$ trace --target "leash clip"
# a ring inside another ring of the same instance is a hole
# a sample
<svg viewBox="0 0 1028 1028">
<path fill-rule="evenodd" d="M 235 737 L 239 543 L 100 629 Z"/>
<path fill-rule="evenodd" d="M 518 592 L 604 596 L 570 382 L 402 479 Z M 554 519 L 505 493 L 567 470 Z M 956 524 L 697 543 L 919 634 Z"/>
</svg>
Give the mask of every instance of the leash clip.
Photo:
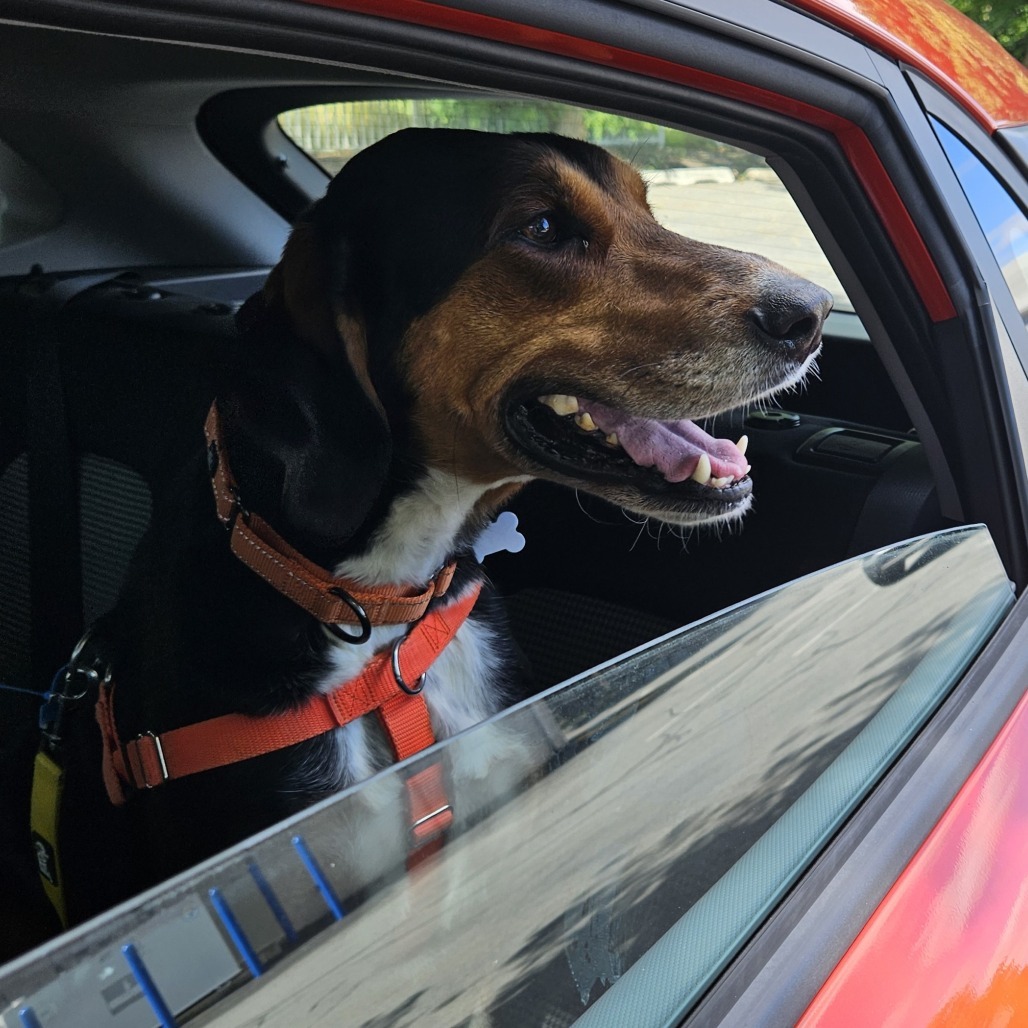
<svg viewBox="0 0 1028 1028">
<path fill-rule="evenodd" d="M 39 714 L 39 728 L 50 752 L 56 751 L 60 744 L 63 718 L 68 707 L 84 699 L 102 684 L 109 684 L 112 674 L 111 666 L 96 653 L 86 662 L 82 658 L 93 633 L 91 628 L 82 637 L 75 646 L 68 663 L 56 673 L 49 689 L 44 695 Z"/>
</svg>

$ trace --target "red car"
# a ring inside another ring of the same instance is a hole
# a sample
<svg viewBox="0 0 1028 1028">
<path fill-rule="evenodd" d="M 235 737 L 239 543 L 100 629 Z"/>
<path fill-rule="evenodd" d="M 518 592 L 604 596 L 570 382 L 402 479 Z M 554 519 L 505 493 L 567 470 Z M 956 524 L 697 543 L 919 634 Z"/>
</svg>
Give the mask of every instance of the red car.
<svg viewBox="0 0 1028 1028">
<path fill-rule="evenodd" d="M 755 506 L 738 529 L 680 537 L 557 486 L 533 485 L 512 505 L 525 539 L 485 558 L 538 680 L 537 695 L 0 967 L 0 1025 L 300 1024 L 395 1025 L 984 1025 L 1028 1022 L 1028 614 L 1028 72 L 943 0 L 748 0 L 575 0 L 563 4 L 424 0 L 158 0 L 8 0 L 0 14 L 0 342 L 7 372 L 0 381 L 0 673 L 4 748 L 11 749 L 81 629 L 112 606 L 169 464 L 196 440 L 192 418 L 236 309 L 265 280 L 293 221 L 355 152 L 407 125 L 561 132 L 604 146 L 641 169 L 656 218 L 684 235 L 766 255 L 834 293 L 817 377 L 778 402 L 718 415 L 711 432 L 749 439 Z M 355 861 L 348 825 L 396 826 L 404 781 L 430 765 L 467 772 L 498 739 L 519 753 L 501 790 L 454 789 L 464 825 L 427 864 Z M 64 400 L 40 394 L 36 366 L 56 360 Z M 6 833 L 28 832 L 28 795 L 17 794 Z M 100 404 L 124 427 L 113 439 L 98 430 Z"/>
</svg>

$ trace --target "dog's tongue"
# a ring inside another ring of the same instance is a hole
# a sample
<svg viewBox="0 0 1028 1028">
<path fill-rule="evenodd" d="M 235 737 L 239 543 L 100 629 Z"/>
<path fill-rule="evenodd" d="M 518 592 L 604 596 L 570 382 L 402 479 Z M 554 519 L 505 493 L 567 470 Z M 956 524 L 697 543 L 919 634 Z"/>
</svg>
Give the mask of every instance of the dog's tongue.
<svg viewBox="0 0 1028 1028">
<path fill-rule="evenodd" d="M 732 476 L 737 479 L 744 477 L 749 467 L 743 454 L 732 441 L 711 437 L 690 420 L 662 421 L 633 416 L 601 404 L 579 399 L 580 409 L 588 412 L 599 429 L 608 434 L 615 433 L 619 444 L 637 465 L 656 469 L 669 482 L 676 483 L 690 479 L 703 453 L 709 456 L 713 477 Z"/>
</svg>

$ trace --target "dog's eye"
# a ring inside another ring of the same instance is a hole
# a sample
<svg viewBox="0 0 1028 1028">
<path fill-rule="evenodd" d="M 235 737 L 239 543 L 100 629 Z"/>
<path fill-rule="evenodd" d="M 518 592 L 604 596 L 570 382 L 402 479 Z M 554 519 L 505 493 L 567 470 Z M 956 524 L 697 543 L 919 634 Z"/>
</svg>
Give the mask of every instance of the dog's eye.
<svg viewBox="0 0 1028 1028">
<path fill-rule="evenodd" d="M 533 242 L 546 245 L 552 244 L 558 241 L 558 230 L 554 218 L 548 214 L 541 214 L 535 218 L 521 229 L 521 235 Z"/>
</svg>

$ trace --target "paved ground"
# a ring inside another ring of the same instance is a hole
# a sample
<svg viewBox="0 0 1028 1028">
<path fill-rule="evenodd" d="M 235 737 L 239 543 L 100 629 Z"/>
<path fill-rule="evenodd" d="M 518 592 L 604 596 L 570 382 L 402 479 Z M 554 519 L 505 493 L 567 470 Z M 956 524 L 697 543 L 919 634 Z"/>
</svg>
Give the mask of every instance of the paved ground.
<svg viewBox="0 0 1028 1028">
<path fill-rule="evenodd" d="M 837 307 L 850 308 L 841 285 L 793 200 L 779 182 L 763 181 L 764 175 L 771 179 L 773 172 L 760 170 L 755 176 L 726 181 L 728 169 L 681 169 L 694 175 L 701 171 L 717 181 L 683 181 L 684 176 L 674 173 L 642 173 L 649 181 L 649 200 L 658 219 L 673 230 L 696 239 L 759 253 L 830 290 L 836 298 Z"/>
</svg>

